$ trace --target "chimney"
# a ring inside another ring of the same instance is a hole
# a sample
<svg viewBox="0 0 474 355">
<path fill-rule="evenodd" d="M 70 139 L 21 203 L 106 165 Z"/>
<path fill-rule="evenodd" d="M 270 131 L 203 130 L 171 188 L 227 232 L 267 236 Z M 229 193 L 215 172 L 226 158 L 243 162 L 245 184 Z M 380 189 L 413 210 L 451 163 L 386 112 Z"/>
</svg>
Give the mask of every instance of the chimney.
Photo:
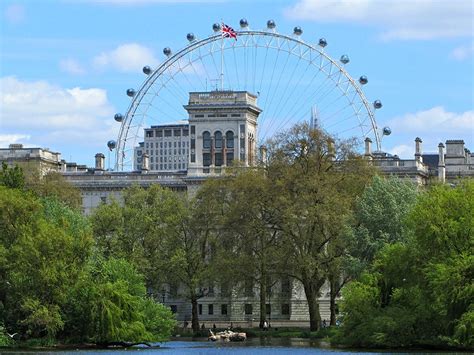
<svg viewBox="0 0 474 355">
<path fill-rule="evenodd" d="M 371 145 L 372 141 L 369 137 L 366 137 L 365 142 L 365 154 L 364 154 L 366 159 L 372 159 Z"/>
<path fill-rule="evenodd" d="M 330 160 L 335 160 L 335 143 L 333 139 L 331 138 L 329 138 L 328 141 L 328 156 Z"/>
<path fill-rule="evenodd" d="M 446 182 L 445 181 L 445 166 L 444 153 L 444 149 L 445 147 L 443 143 L 439 143 L 438 148 L 439 146 L 439 153 L 438 172 L 438 180 L 442 183 Z"/>
<path fill-rule="evenodd" d="M 263 165 L 266 166 L 267 164 L 267 147 L 265 145 L 261 145 L 260 148 L 260 158 Z"/>
<path fill-rule="evenodd" d="M 422 148 L 421 146 L 422 142 L 421 138 L 417 137 L 416 136 L 415 143 L 415 160 L 420 163 L 422 163 Z"/>
<path fill-rule="evenodd" d="M 105 158 L 104 154 L 100 153 L 97 153 L 95 156 L 95 170 L 103 171 L 104 169 L 105 163 L 104 165 L 105 159 Z"/>
<path fill-rule="evenodd" d="M 61 170 L 61 172 L 64 173 L 67 171 L 66 161 L 63 158 L 61 161 L 61 166 L 60 164 Z"/>
<path fill-rule="evenodd" d="M 142 173 L 148 173 L 149 169 L 149 155 L 147 153 L 143 153 L 142 158 L 142 165 L 141 169 Z"/>
</svg>

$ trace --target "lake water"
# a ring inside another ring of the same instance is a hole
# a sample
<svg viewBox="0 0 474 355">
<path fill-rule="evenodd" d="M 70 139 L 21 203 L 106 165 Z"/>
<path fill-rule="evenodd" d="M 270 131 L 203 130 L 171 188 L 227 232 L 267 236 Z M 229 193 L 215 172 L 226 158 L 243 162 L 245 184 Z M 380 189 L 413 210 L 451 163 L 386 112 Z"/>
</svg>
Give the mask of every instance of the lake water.
<svg viewBox="0 0 474 355">
<path fill-rule="evenodd" d="M 129 354 L 132 352 L 143 354 L 158 354 L 168 355 L 173 354 L 186 355 L 190 354 L 195 355 L 214 355 L 231 354 L 242 355 L 246 354 L 251 355 L 272 355 L 289 354 L 293 355 L 306 354 L 371 354 L 369 355 L 381 354 L 385 355 L 392 354 L 402 354 L 406 355 L 415 353 L 406 352 L 402 353 L 398 352 L 370 352 L 341 350 L 330 348 L 329 344 L 321 341 L 314 341 L 307 339 L 289 338 L 251 338 L 244 342 L 234 342 L 230 343 L 214 342 L 209 342 L 202 339 L 196 340 L 187 339 L 180 341 L 172 341 L 161 344 L 159 348 L 151 348 L 143 347 L 125 350 L 121 349 L 113 350 L 79 350 L 57 351 L 14 351 L 10 352 L 0 351 L 1 354 L 12 354 L 17 355 L 24 354 L 30 355 L 34 353 L 57 355 L 62 354 L 85 354 L 89 355 L 93 354 L 108 355 Z M 452 353 L 444 352 L 441 354 L 456 354 Z M 423 352 L 416 352 L 417 355 Z M 430 354 L 435 354 L 435 352 L 430 352 Z"/>
</svg>

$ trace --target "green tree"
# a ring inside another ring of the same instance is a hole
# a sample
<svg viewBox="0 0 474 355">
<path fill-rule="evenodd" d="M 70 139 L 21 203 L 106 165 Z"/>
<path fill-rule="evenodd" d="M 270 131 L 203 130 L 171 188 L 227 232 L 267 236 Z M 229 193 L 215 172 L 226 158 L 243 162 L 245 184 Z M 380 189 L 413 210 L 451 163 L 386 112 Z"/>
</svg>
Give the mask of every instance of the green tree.
<svg viewBox="0 0 474 355">
<path fill-rule="evenodd" d="M 356 196 L 361 193 L 371 174 L 371 170 L 367 163 L 353 151 L 353 142 L 337 142 L 322 131 L 309 129 L 308 125 L 300 125 L 276 137 L 270 145 L 268 176 L 274 187 L 276 197 L 275 206 L 278 212 L 278 226 L 281 231 L 283 244 L 285 248 L 283 258 L 287 263 L 288 275 L 301 282 L 305 292 L 309 310 L 311 330 L 318 330 L 321 322 L 318 301 L 320 290 L 327 278 L 328 265 L 336 256 L 328 252 L 328 248 L 341 237 L 344 224 L 351 212 Z"/>
<path fill-rule="evenodd" d="M 16 188 L 20 189 L 24 187 L 25 182 L 25 178 L 22 170 L 17 164 L 14 168 L 9 168 L 5 162 L 2 162 L 2 170 L 0 173 L 0 184 L 9 188 Z"/>
</svg>

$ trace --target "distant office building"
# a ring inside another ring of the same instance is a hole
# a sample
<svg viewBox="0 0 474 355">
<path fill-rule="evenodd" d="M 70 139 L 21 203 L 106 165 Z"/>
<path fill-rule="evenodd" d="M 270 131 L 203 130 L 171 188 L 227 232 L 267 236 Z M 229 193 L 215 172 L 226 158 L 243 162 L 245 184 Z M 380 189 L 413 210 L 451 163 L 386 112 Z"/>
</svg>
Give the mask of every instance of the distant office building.
<svg viewBox="0 0 474 355">
<path fill-rule="evenodd" d="M 143 167 L 143 154 L 147 154 L 149 159 L 148 171 L 161 171 L 165 172 L 174 171 L 186 171 L 188 167 L 189 153 L 189 126 L 187 121 L 181 121 L 174 124 L 168 124 L 153 126 L 145 129 L 144 136 L 144 141 L 139 143 L 139 146 L 134 148 L 134 170 L 141 170 Z"/>
</svg>

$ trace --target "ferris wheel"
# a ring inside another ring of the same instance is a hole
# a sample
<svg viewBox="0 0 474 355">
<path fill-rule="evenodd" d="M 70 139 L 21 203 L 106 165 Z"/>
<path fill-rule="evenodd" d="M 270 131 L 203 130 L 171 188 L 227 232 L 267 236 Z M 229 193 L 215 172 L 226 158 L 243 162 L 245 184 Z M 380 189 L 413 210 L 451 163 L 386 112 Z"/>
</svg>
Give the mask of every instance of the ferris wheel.
<svg viewBox="0 0 474 355">
<path fill-rule="evenodd" d="M 187 34 L 188 45 L 174 52 L 170 47 L 163 48 L 164 60 L 157 68 L 143 66 L 143 73 L 148 76 L 139 89 L 129 89 L 125 92 L 132 100 L 125 114 L 117 113 L 114 117 L 121 125 L 117 140 L 108 141 L 109 150 L 115 149 L 115 170 L 132 170 L 134 149 L 143 139 L 144 129 L 154 125 L 168 124 L 179 121 L 187 120 L 187 113 L 183 106 L 187 104 L 190 92 L 207 92 L 215 90 L 248 91 L 257 96 L 257 104 L 262 111 L 258 120 L 258 142 L 262 143 L 276 133 L 286 129 L 299 122 L 308 121 L 338 138 L 356 137 L 362 140 L 368 137 L 375 143 L 378 151 L 381 147 L 381 135 L 391 134 L 388 126 L 379 132 L 375 118 L 375 110 L 383 107 L 380 99 L 369 103 L 361 88 L 369 82 L 365 74 L 354 80 L 345 69 L 350 60 L 348 55 L 344 54 L 337 61 L 326 53 L 327 40 L 321 37 L 316 44 L 303 42 L 301 27 L 295 27 L 292 35 L 277 33 L 275 21 L 269 19 L 265 30 L 251 30 L 246 19 L 240 19 L 240 29 L 235 31 L 227 25 L 216 23 L 212 26 L 213 34 L 202 39 L 191 33 Z M 230 29 L 231 36 L 226 32 Z"/>
</svg>

